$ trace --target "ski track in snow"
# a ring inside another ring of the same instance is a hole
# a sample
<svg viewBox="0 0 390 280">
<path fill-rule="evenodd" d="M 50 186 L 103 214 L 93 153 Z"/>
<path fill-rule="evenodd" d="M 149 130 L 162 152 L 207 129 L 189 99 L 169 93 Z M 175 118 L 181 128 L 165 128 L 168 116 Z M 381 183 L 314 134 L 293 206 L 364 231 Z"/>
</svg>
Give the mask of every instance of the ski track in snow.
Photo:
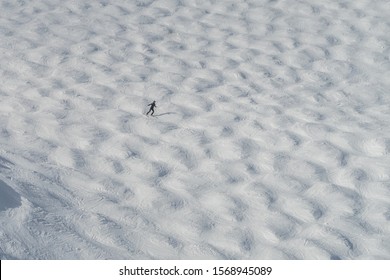
<svg viewBox="0 0 390 280">
<path fill-rule="evenodd" d="M 390 135 L 389 122 L 390 26 L 388 1 L 293 1 L 280 0 L 216 1 L 144 0 L 132 1 L 72 1 L 68 0 L 0 1 L 2 14 L 0 24 L 0 259 L 390 259 Z M 157 101 L 156 118 L 143 115 L 152 99 Z"/>
</svg>

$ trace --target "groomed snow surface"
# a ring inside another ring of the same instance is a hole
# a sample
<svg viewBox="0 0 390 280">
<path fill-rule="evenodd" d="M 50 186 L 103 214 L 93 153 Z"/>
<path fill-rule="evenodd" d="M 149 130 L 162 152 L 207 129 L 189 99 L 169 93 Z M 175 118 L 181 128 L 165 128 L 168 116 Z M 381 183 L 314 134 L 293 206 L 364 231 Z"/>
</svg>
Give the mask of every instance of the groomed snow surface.
<svg viewBox="0 0 390 280">
<path fill-rule="evenodd" d="M 386 0 L 325 0 L 321 1 L 291 0 L 109 0 L 0 0 L 0 259 L 390 259 L 390 2 Z M 156 117 L 146 117 L 147 103 L 157 100 Z"/>
</svg>

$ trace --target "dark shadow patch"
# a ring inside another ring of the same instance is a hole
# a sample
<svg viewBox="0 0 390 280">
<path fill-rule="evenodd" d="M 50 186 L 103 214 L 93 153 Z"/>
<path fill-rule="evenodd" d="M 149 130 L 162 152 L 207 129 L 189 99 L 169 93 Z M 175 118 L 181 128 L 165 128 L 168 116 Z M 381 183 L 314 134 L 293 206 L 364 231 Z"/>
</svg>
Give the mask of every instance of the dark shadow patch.
<svg viewBox="0 0 390 280">
<path fill-rule="evenodd" d="M 82 151 L 78 149 L 73 149 L 75 150 L 72 150 L 74 165 L 77 169 L 82 169 L 82 168 L 86 167 L 87 164 L 83 151 Z"/>
<path fill-rule="evenodd" d="M 184 148 L 180 146 L 173 146 L 172 149 L 173 149 L 175 153 L 175 157 L 190 170 L 194 169 L 197 165 L 196 157 L 191 153 L 191 151 Z"/>
<path fill-rule="evenodd" d="M 241 249 L 247 252 L 248 252 L 252 251 L 255 245 L 254 238 L 252 234 L 250 233 L 245 233 L 242 237 L 240 244 Z"/>
<path fill-rule="evenodd" d="M 233 135 L 234 134 L 234 130 L 230 127 L 224 127 L 220 135 L 222 137 L 229 137 Z"/>
<path fill-rule="evenodd" d="M 10 169 L 10 165 L 11 166 L 15 165 L 10 161 L 0 156 L 0 168 L 6 169 Z"/>
<path fill-rule="evenodd" d="M 0 180 L 0 212 L 12 208 L 16 208 L 21 206 L 21 196 L 15 191 L 7 184 L 4 181 Z"/>
<path fill-rule="evenodd" d="M 156 162 L 152 163 L 152 164 L 157 173 L 158 180 L 159 179 L 163 178 L 167 176 L 171 173 L 171 172 L 170 168 L 164 163 Z"/>
<path fill-rule="evenodd" d="M 167 113 L 156 114 L 158 115 L 154 114 L 153 116 L 157 116 L 155 117 L 160 116 L 174 114 L 178 114 L 174 112 L 165 112 Z"/>
</svg>

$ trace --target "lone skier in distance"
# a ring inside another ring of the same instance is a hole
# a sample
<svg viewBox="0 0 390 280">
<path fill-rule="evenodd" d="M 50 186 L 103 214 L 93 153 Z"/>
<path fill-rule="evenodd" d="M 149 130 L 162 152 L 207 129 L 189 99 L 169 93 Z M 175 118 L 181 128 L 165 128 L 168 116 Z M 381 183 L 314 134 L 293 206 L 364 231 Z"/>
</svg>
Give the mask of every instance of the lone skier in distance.
<svg viewBox="0 0 390 280">
<path fill-rule="evenodd" d="M 154 101 L 150 104 L 147 105 L 151 107 L 150 108 L 146 115 L 147 115 L 151 112 L 152 117 L 154 113 L 154 108 L 158 106 L 156 106 L 156 101 Z"/>
</svg>

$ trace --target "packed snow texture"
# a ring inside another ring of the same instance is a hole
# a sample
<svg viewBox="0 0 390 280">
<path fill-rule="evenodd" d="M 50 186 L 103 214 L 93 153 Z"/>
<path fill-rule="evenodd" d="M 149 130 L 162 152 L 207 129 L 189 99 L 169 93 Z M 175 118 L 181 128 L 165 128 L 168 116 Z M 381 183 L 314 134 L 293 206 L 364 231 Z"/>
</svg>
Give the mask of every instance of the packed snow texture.
<svg viewBox="0 0 390 280">
<path fill-rule="evenodd" d="M 390 35 L 390 2 L 386 0 L 294 0 L 127 0 L 74 1 L 70 0 L 0 0 L 0 259 L 390 259 Z M 147 103 L 157 100 L 156 117 L 146 117 Z"/>
</svg>

